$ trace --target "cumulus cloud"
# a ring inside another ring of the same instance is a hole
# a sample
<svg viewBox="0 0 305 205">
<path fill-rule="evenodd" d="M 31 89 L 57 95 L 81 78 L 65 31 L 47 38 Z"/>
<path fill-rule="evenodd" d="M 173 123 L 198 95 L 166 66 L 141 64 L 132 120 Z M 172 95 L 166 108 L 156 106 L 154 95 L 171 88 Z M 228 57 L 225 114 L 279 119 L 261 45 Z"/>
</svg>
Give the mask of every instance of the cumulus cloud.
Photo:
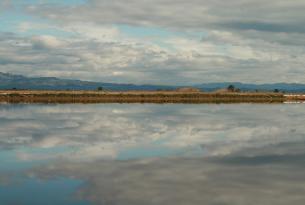
<svg viewBox="0 0 305 205">
<path fill-rule="evenodd" d="M 16 163 L 40 160 L 46 162 L 24 171 L 22 176 L 45 180 L 66 177 L 84 181 L 75 194 L 80 199 L 88 200 L 94 204 L 243 204 L 303 204 L 304 200 L 303 194 L 305 190 L 304 182 L 305 132 L 303 122 L 305 110 L 303 105 L 238 105 L 209 105 L 205 106 L 189 105 L 145 105 L 141 106 L 119 105 L 92 105 L 88 106 L 78 105 L 14 105 L 0 105 L 0 150 L 11 151 L 16 154 Z M 12 177 L 0 172 L 0 184 L 15 183 L 9 181 Z"/>
<path fill-rule="evenodd" d="M 304 63 L 304 36 L 303 23 L 305 19 L 304 12 L 304 2 L 300 0 L 287 2 L 283 0 L 268 1 L 236 0 L 230 2 L 205 0 L 206 1 L 192 0 L 187 2 L 183 1 L 164 0 L 150 1 L 129 0 L 103 1 L 92 0 L 82 4 L 73 5 L 65 4 L 51 4 L 43 3 L 22 5 L 28 15 L 38 16 L 48 22 L 34 22 L 28 21 L 20 22 L 16 32 L 22 33 L 45 29 L 65 33 L 66 37 L 47 34 L 27 37 L 20 37 L 2 34 L 0 67 L 3 71 L 16 73 L 53 76 L 113 82 L 168 84 L 188 84 L 218 81 L 238 81 L 255 83 L 276 82 L 302 82 L 302 76 Z M 142 37 L 143 29 L 154 28 L 158 37 L 158 32 L 167 34 L 156 38 Z M 130 26 L 128 32 L 119 26 Z M 13 42 L 18 41 L 18 46 Z"/>
<path fill-rule="evenodd" d="M 0 67 L 2 71 L 40 76 L 51 76 L 111 82 L 153 83 L 170 84 L 189 84 L 216 81 L 236 81 L 255 82 L 302 81 L 300 73 L 304 64 L 302 48 L 294 47 L 287 50 L 285 46 L 262 42 L 253 42 L 249 43 L 247 39 L 236 37 L 230 33 L 215 32 L 200 41 L 175 37 L 164 39 L 164 43 L 171 45 L 171 49 L 155 45 L 127 40 L 119 40 L 110 34 L 116 31 L 109 30 L 110 33 L 93 39 L 85 34 L 86 38 L 57 38 L 53 36 L 47 36 L 21 37 L 2 34 L 0 43 L 1 47 Z M 231 41 L 239 42 L 239 45 L 230 45 Z"/>
<path fill-rule="evenodd" d="M 38 107 L 26 106 L 13 110 L 6 111 L 2 107 L 0 118 L 0 149 L 19 149 L 21 145 L 35 149 L 48 149 L 58 147 L 66 147 L 68 152 L 57 153 L 56 157 L 85 161 L 100 159 L 118 159 L 126 153 L 135 153 L 142 147 L 153 150 L 166 150 L 170 153 L 195 154 L 205 157 L 238 155 L 245 156 L 257 156 L 260 152 L 266 154 L 270 147 L 275 147 L 271 154 L 300 153 L 300 149 L 292 148 L 304 144 L 304 129 L 301 123 L 303 109 L 299 106 L 289 109 L 284 106 L 260 107 L 255 107 L 248 105 L 233 108 L 228 105 L 211 107 L 190 107 L 182 108 L 178 106 L 145 106 L 141 108 L 119 105 L 112 107 L 101 107 L 91 106 L 80 109 L 78 105 L 70 106 L 46 106 Z M 19 153 L 20 159 L 37 159 L 36 153 Z M 258 109 L 265 115 L 257 114 Z M 290 148 L 289 143 L 293 144 Z"/>
<path fill-rule="evenodd" d="M 64 45 L 64 43 L 56 38 L 57 37 L 51 36 L 33 36 L 31 40 L 32 45 L 34 49 L 39 49 L 37 50 L 44 49 L 57 49 Z"/>
<path fill-rule="evenodd" d="M 252 1 L 236 0 L 228 2 L 218 0 L 214 1 L 210 0 L 200 1 L 201 0 L 181 1 L 167 0 L 147 1 L 131 0 L 125 1 L 121 0 L 111 1 L 105 1 L 91 0 L 85 5 L 66 7 L 55 7 L 47 5 L 31 6 L 28 9 L 29 12 L 37 12 L 41 15 L 49 18 L 67 21 L 91 21 L 103 24 L 125 24 L 145 26 L 160 26 L 164 27 L 200 29 L 206 27 L 228 27 L 232 29 L 251 30 L 258 30 L 280 32 L 290 31 L 293 32 L 302 32 L 302 23 L 305 17 L 302 11 L 305 5 L 303 1 L 299 0 L 291 2 L 274 0 L 266 2 L 262 0 L 256 1 Z"/>
<path fill-rule="evenodd" d="M 237 158 L 232 158 L 231 161 L 227 160 L 219 160 L 211 158 L 208 160 L 198 158 L 192 159 L 155 159 L 128 161 L 97 161 L 90 163 L 75 163 L 67 161 L 62 162 L 58 162 L 48 166 L 42 166 L 28 171 L 28 175 L 42 179 L 51 179 L 61 177 L 71 177 L 81 179 L 85 181 L 83 185 L 75 194 L 82 199 L 85 199 L 96 204 L 180 204 L 189 204 L 193 205 L 206 204 L 234 204 L 241 205 L 246 203 L 251 205 L 258 204 L 264 204 L 268 205 L 293 203 L 294 204 L 303 204 L 305 187 L 303 181 L 305 176 L 303 171 L 304 165 L 303 155 L 290 157 L 282 156 L 275 157 L 269 156 L 262 156 L 259 162 L 264 162 L 267 164 L 257 164 L 256 159 L 248 158 L 241 160 Z"/>
</svg>

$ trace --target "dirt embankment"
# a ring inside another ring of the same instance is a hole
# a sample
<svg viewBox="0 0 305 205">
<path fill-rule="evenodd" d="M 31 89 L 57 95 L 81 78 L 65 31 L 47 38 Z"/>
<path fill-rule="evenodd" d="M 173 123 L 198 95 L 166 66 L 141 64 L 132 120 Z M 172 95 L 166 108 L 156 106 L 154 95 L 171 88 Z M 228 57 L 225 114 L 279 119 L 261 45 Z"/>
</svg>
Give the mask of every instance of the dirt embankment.
<svg viewBox="0 0 305 205">
<path fill-rule="evenodd" d="M 301 101 L 305 102 L 305 94 L 285 94 L 284 96 L 287 102 L 288 101 Z"/>
<path fill-rule="evenodd" d="M 285 98 L 283 94 L 273 93 L 214 93 L 170 91 L 139 91 L 117 92 L 93 91 L 0 91 L 0 102 L 17 103 L 244 103 L 273 103 L 271 102 L 279 103 L 284 102 Z"/>
</svg>

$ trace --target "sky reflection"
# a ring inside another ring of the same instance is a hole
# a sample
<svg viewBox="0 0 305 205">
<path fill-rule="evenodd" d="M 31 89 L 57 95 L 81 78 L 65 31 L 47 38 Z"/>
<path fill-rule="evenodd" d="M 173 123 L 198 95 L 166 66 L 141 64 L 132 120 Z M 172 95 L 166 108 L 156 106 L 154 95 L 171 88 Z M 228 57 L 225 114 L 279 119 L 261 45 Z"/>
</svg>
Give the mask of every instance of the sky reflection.
<svg viewBox="0 0 305 205">
<path fill-rule="evenodd" d="M 137 105 L 102 104 L 98 105 L 0 105 L 0 188 L 0 195 L 14 196 L 12 189 L 2 188 L 11 184 L 18 188 L 26 186 L 29 191 L 36 185 L 28 186 L 24 183 L 10 183 L 16 176 L 25 180 L 43 180 L 46 186 L 60 179 L 82 182 L 77 186 L 70 186 L 68 195 L 97 204 L 248 204 L 303 204 L 305 189 L 305 132 L 304 121 L 305 107 L 301 105 L 251 105 L 247 104 L 235 105 Z M 33 204 L 31 201 L 23 204 Z"/>
</svg>

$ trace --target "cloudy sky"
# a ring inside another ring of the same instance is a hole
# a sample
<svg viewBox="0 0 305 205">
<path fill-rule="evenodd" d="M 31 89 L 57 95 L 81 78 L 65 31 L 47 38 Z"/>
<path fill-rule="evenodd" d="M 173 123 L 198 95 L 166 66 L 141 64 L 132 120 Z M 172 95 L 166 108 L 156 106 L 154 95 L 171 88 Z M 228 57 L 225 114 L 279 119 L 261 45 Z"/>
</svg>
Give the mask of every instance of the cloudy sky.
<svg viewBox="0 0 305 205">
<path fill-rule="evenodd" d="M 65 78 L 76 78 L 84 80 L 111 82 L 165 84 L 189 84 L 211 82 L 236 81 L 254 83 L 279 82 L 303 83 L 305 74 L 305 12 L 305 0 L 299 0 L 290 1 L 284 0 L 233 0 L 227 1 L 217 0 L 65 0 L 0 0 L 0 71 L 33 76 L 53 76 Z"/>
</svg>

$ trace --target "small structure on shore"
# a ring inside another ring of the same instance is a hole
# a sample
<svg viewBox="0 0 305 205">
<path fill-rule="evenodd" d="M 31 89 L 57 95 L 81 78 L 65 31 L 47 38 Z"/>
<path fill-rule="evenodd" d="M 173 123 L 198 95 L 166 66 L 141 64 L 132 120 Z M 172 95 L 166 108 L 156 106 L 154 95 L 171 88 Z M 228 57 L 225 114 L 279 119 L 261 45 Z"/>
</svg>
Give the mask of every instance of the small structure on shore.
<svg viewBox="0 0 305 205">
<path fill-rule="evenodd" d="M 219 93 L 238 93 L 242 91 L 238 88 L 237 89 L 234 85 L 230 85 L 226 88 L 219 89 L 214 92 Z"/>
<path fill-rule="evenodd" d="M 193 92 L 191 93 L 197 92 L 195 93 L 201 92 L 201 90 L 197 88 L 189 87 L 181 87 L 183 88 L 179 88 L 175 91 L 182 92 Z"/>
<path fill-rule="evenodd" d="M 228 93 L 228 90 L 225 88 L 220 88 L 222 89 L 218 89 L 213 92 L 217 93 Z"/>
</svg>

